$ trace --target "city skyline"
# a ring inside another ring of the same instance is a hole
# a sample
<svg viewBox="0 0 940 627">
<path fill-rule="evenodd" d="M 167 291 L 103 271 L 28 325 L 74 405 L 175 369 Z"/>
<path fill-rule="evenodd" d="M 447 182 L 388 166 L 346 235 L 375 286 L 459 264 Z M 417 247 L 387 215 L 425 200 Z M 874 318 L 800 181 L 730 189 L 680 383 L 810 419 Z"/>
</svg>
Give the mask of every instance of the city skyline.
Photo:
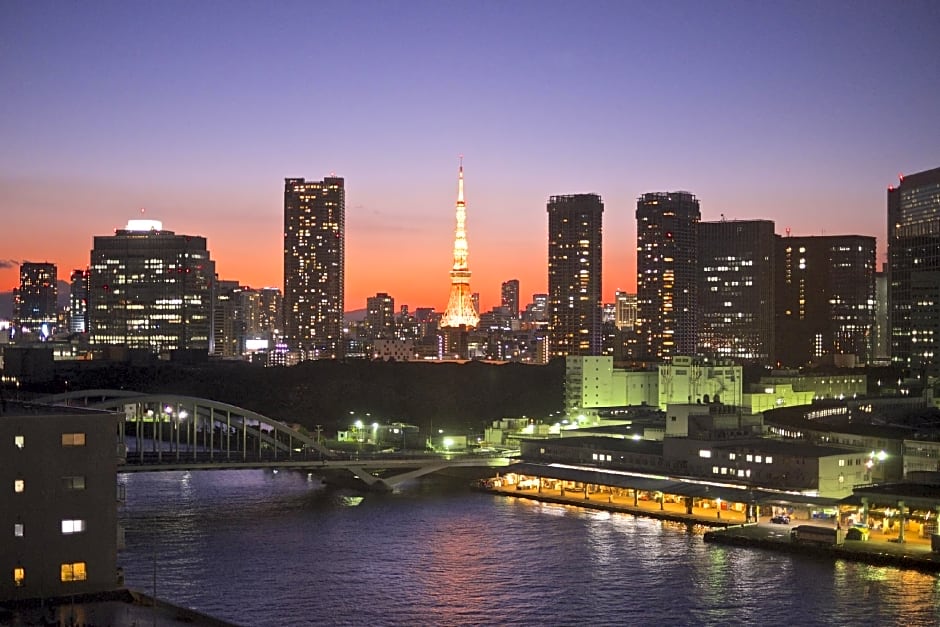
<svg viewBox="0 0 940 627">
<path fill-rule="evenodd" d="M 635 291 L 635 202 L 645 192 L 688 190 L 701 200 L 702 221 L 764 219 L 795 235 L 867 235 L 877 237 L 879 266 L 885 258 L 886 190 L 900 174 L 936 168 L 940 131 L 928 124 L 940 98 L 939 47 L 933 34 L 940 12 L 932 3 L 803 6 L 675 5 L 667 8 L 600 2 L 582 15 L 559 3 L 463 7 L 420 2 L 390 10 L 377 3 L 319 7 L 318 19 L 331 26 L 311 34 L 303 21 L 289 22 L 290 3 L 272 7 L 236 3 L 230 11 L 171 3 L 130 9 L 114 2 L 81 7 L 41 2 L 3 7 L 0 79 L 7 86 L 0 127 L 7 148 L 0 157 L 0 292 L 17 286 L 19 262 L 55 262 L 61 280 L 88 264 L 94 237 L 114 232 L 146 206 L 146 216 L 163 222 L 167 229 L 206 238 L 221 280 L 283 288 L 283 178 L 342 176 L 348 186 L 345 310 L 362 309 L 368 297 L 385 291 L 399 304 L 445 308 L 453 240 L 453 170 L 458 153 L 467 156 L 467 222 L 473 283 L 484 311 L 500 304 L 501 282 L 519 278 L 521 302 L 547 290 L 546 201 L 553 195 L 596 193 L 605 200 L 603 302 L 613 302 L 616 290 Z"/>
</svg>

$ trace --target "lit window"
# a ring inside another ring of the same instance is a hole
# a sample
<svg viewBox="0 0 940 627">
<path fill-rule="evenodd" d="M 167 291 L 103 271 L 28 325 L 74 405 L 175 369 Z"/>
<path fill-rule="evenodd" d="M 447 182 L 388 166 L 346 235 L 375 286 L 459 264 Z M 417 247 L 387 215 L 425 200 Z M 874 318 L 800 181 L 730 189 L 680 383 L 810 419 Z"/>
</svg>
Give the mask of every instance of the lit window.
<svg viewBox="0 0 940 627">
<path fill-rule="evenodd" d="M 14 435 L 14 443 L 15 447 L 19 449 L 23 449 L 25 444 L 25 440 L 24 436 L 20 435 L 16 435 L 15 437 Z"/>
<path fill-rule="evenodd" d="M 734 453 L 729 453 L 728 455 L 728 459 L 733 461 L 734 460 L 736 459 L 736 454 Z"/>
<path fill-rule="evenodd" d="M 65 490 L 85 490 L 85 476 L 81 475 L 82 476 L 68 476 L 62 477 L 62 485 Z"/>
<path fill-rule="evenodd" d="M 719 472 L 719 467 L 717 466 L 713 466 L 712 469 L 713 474 L 718 474 Z"/>
<path fill-rule="evenodd" d="M 764 461 L 765 461 L 766 464 L 770 464 L 773 462 L 773 458 L 771 456 L 767 456 Z"/>
<path fill-rule="evenodd" d="M 75 446 L 85 446 L 85 433 L 62 433 L 62 447 Z"/>
<path fill-rule="evenodd" d="M 14 490 L 16 493 L 20 493 L 24 492 L 25 488 L 25 481 L 22 479 L 15 479 L 14 482 Z"/>
<path fill-rule="evenodd" d="M 711 451 L 709 450 L 700 450 L 698 455 L 702 458 L 710 458 L 711 456 Z"/>
<path fill-rule="evenodd" d="M 24 523 L 14 523 L 14 533 L 15 537 L 24 537 Z"/>
<path fill-rule="evenodd" d="M 78 581 L 83 581 L 87 579 L 86 566 L 86 562 L 76 562 L 72 563 L 65 563 L 61 564 L 61 582 Z"/>
<path fill-rule="evenodd" d="M 24 568 L 20 567 L 15 567 L 13 570 L 13 579 L 15 587 L 23 587 L 25 584 L 25 572 Z"/>
<path fill-rule="evenodd" d="M 762 461 L 762 456 L 758 455 L 755 458 L 755 462 L 757 463 L 761 463 Z"/>
<path fill-rule="evenodd" d="M 85 521 L 77 519 L 75 520 L 62 520 L 61 524 L 62 534 L 73 534 L 85 531 Z"/>
<path fill-rule="evenodd" d="M 838 466 L 840 467 L 844 467 L 846 464 L 846 460 L 842 459 L 839 459 L 838 462 Z"/>
<path fill-rule="evenodd" d="M 747 455 L 746 456 L 746 461 L 748 462 L 752 462 L 753 460 L 753 455 L 749 454 Z"/>
</svg>

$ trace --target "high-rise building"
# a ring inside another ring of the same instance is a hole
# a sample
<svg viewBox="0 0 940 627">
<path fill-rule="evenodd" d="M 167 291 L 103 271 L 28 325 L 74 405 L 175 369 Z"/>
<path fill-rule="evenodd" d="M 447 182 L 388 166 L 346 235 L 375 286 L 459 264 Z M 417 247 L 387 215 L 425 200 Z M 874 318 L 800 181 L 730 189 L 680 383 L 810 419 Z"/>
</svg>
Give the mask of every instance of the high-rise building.
<svg viewBox="0 0 940 627">
<path fill-rule="evenodd" d="M 932 272 L 912 272 L 911 285 L 912 309 L 910 318 L 911 326 L 911 370 L 926 377 L 937 377 L 940 373 L 940 300 L 940 270 Z"/>
<path fill-rule="evenodd" d="M 183 349 L 209 352 L 212 298 L 215 268 L 203 237 L 176 234 L 164 229 L 160 222 L 152 220 L 130 220 L 124 229 L 117 230 L 113 236 L 94 236 L 94 247 L 91 253 L 88 321 L 91 344 L 122 345 L 129 348 L 145 348 L 157 353 Z"/>
<path fill-rule="evenodd" d="M 697 335 L 698 325 L 697 299 L 698 277 L 698 225 L 701 218 L 699 200 L 688 191 L 647 193 L 637 200 L 637 330 L 641 353 L 647 358 L 668 361 L 675 355 L 693 355 L 698 347 Z"/>
<path fill-rule="evenodd" d="M 922 340 L 921 329 L 915 327 L 915 318 L 920 321 L 930 319 L 929 311 L 915 313 L 915 309 L 929 307 L 920 303 L 915 295 L 915 280 L 918 285 L 916 291 L 922 294 L 937 291 L 928 286 L 940 270 L 940 167 L 901 177 L 898 186 L 889 187 L 887 195 L 888 239 L 888 293 L 890 326 L 891 360 L 896 365 L 917 370 L 923 366 L 924 353 L 917 346 Z"/>
<path fill-rule="evenodd" d="M 212 322 L 212 327 L 209 353 L 215 356 L 230 359 L 239 354 L 238 347 L 238 341 L 239 321 L 237 313 L 237 297 L 240 287 L 238 281 L 230 280 L 217 280 L 213 291 Z"/>
<path fill-rule="evenodd" d="M 881 272 L 877 272 L 875 276 L 876 291 L 875 316 L 875 337 L 873 343 L 873 360 L 885 364 L 890 361 L 889 307 L 888 290 L 889 284 L 887 268 L 887 264 L 883 264 Z"/>
<path fill-rule="evenodd" d="M 479 322 L 478 310 L 474 305 L 470 288 L 470 272 L 468 262 L 468 246 L 466 230 L 466 205 L 464 197 L 464 185 L 463 168 L 461 163 L 458 173 L 458 189 L 455 213 L 456 217 L 455 237 L 453 253 L 453 265 L 450 272 L 451 284 L 449 299 L 441 323 L 441 327 L 455 329 L 463 328 L 468 329 L 475 328 Z"/>
<path fill-rule="evenodd" d="M 367 297 L 367 308 L 365 321 L 369 339 L 379 339 L 395 339 L 395 312 L 394 299 L 386 293 L 378 293 L 373 297 Z"/>
<path fill-rule="evenodd" d="M 637 317 L 637 298 L 636 294 L 631 294 L 617 290 L 615 296 L 615 316 L 614 321 L 618 330 L 633 329 L 635 325 Z"/>
<path fill-rule="evenodd" d="M 601 355 L 603 343 L 602 318 L 602 217 L 604 205 L 600 196 L 596 194 L 552 195 L 547 203 L 548 221 L 549 350 L 551 357 L 574 355 Z"/>
<path fill-rule="evenodd" d="M 285 178 L 284 203 L 284 313 L 285 333 L 291 346 L 302 352 L 305 359 L 343 358 L 344 287 L 345 197 L 344 179 L 340 177 L 327 177 L 322 181 L 307 181 L 302 178 Z"/>
<path fill-rule="evenodd" d="M 531 303 L 527 304 L 522 315 L 523 322 L 533 325 L 544 325 L 548 323 L 549 319 L 548 309 L 549 295 L 542 293 L 537 294 L 533 294 Z"/>
<path fill-rule="evenodd" d="M 283 331 L 283 299 L 281 289 L 274 287 L 265 287 L 260 290 L 261 307 L 259 323 L 261 329 L 270 334 L 272 338 L 280 335 Z"/>
<path fill-rule="evenodd" d="M 88 329 L 87 311 L 88 309 L 88 297 L 90 286 L 90 272 L 86 269 L 77 269 L 72 272 L 70 279 L 69 312 L 69 331 L 72 333 L 86 333 Z"/>
<path fill-rule="evenodd" d="M 20 267 L 20 285 L 14 292 L 14 327 L 17 334 L 22 333 L 30 334 L 42 339 L 48 338 L 55 332 L 57 319 L 57 268 L 55 264 L 44 262 L 23 262 Z"/>
<path fill-rule="evenodd" d="M 700 353 L 707 357 L 769 365 L 774 357 L 774 257 L 775 243 L 774 222 L 766 220 L 722 221 L 717 222 L 700 222 L 698 243 L 700 271 L 698 297 L 701 325 L 699 335 Z"/>
<path fill-rule="evenodd" d="M 876 259 L 875 238 L 856 235 L 837 236 L 777 237 L 775 268 L 775 287 L 776 329 L 775 333 L 776 361 L 785 366 L 800 366 L 825 359 L 835 360 L 838 365 L 868 364 L 872 356 L 875 319 L 875 265 Z"/>
<path fill-rule="evenodd" d="M 510 315 L 514 318 L 518 318 L 520 310 L 519 295 L 520 283 L 518 279 L 511 279 L 502 283 L 501 288 L 501 306 L 507 309 Z"/>
</svg>

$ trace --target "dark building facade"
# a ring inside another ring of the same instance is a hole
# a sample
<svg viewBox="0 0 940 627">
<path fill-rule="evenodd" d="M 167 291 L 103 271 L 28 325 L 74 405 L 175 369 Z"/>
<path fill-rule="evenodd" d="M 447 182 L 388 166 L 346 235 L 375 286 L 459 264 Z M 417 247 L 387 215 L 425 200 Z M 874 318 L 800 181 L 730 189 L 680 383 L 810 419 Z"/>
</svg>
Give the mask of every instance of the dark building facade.
<svg viewBox="0 0 940 627">
<path fill-rule="evenodd" d="M 20 283 L 14 294 L 14 326 L 16 335 L 24 333 L 37 338 L 50 336 L 56 331 L 57 317 L 57 268 L 55 264 L 44 262 L 23 262 L 20 266 Z"/>
<path fill-rule="evenodd" d="M 766 220 L 700 222 L 699 227 L 699 258 L 700 268 L 699 305 L 701 324 L 699 336 L 700 353 L 708 357 L 763 364 L 770 364 L 774 357 L 774 269 L 775 243 L 774 222 Z"/>
<path fill-rule="evenodd" d="M 873 237 L 853 235 L 805 237 L 777 237 L 776 264 L 776 360 L 780 365 L 794 367 L 816 362 L 824 358 L 838 359 L 842 356 L 854 356 L 857 362 L 867 364 L 873 357 L 875 326 L 875 303 L 876 243 Z"/>
<path fill-rule="evenodd" d="M 887 196 L 888 272 L 889 326 L 891 360 L 896 365 L 917 370 L 934 361 L 934 357 L 928 356 L 929 350 L 921 350 L 919 344 L 930 344 L 929 329 L 923 327 L 924 322 L 931 320 L 930 307 L 921 297 L 940 287 L 932 284 L 940 270 L 940 167 L 930 170 L 902 177 L 897 186 L 889 187 Z"/>
<path fill-rule="evenodd" d="M 388 293 L 377 293 L 374 297 L 367 297 L 367 308 L 365 321 L 369 339 L 395 339 L 395 306 L 394 299 Z"/>
<path fill-rule="evenodd" d="M 70 277 L 69 312 L 69 331 L 72 333 L 86 333 L 88 329 L 87 313 L 88 307 L 88 297 L 90 286 L 90 272 L 86 269 L 75 269 Z"/>
<path fill-rule="evenodd" d="M 203 237 L 176 234 L 163 228 L 161 223 L 150 220 L 131 220 L 125 229 L 117 230 L 113 236 L 96 236 L 91 254 L 88 317 L 91 344 L 124 346 L 128 348 L 142 348 L 158 354 L 176 350 L 209 351 L 212 299 L 216 268 Z"/>
<path fill-rule="evenodd" d="M 343 350 L 345 207 L 344 179 L 340 177 L 327 177 L 322 181 L 307 181 L 302 178 L 285 178 L 284 201 L 284 292 L 283 296 L 285 332 L 289 344 L 302 352 L 304 359 L 329 358 L 343 358 Z"/>
<path fill-rule="evenodd" d="M 574 355 L 601 355 L 603 346 L 602 311 L 602 217 L 604 206 L 601 197 L 596 194 L 577 194 L 550 197 L 547 207 L 549 219 L 548 264 L 548 279 L 549 351 L 551 357 Z"/>
<path fill-rule="evenodd" d="M 501 288 L 501 307 L 506 308 L 513 319 L 518 319 L 520 312 L 520 303 L 519 298 L 520 282 L 516 279 L 512 279 L 502 283 Z"/>
<path fill-rule="evenodd" d="M 669 361 L 674 355 L 693 355 L 698 346 L 698 227 L 701 218 L 699 200 L 689 191 L 646 193 L 637 200 L 637 302 L 638 314 L 636 327 L 639 344 L 638 349 L 645 358 Z"/>
</svg>

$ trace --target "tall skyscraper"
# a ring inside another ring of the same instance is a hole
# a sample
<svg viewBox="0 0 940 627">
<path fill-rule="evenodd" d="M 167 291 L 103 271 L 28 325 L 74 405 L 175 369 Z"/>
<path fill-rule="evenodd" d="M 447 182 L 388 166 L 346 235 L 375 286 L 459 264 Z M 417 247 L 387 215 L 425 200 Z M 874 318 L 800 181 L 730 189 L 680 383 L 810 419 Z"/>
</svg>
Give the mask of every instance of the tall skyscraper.
<svg viewBox="0 0 940 627">
<path fill-rule="evenodd" d="M 650 359 L 669 361 L 675 355 L 693 355 L 697 347 L 698 314 L 697 309 L 698 265 L 698 225 L 701 218 L 699 200 L 689 191 L 646 193 L 637 200 L 637 297 L 638 311 L 637 330 L 641 354 Z"/>
<path fill-rule="evenodd" d="M 304 359 L 343 358 L 345 203 L 344 179 L 340 177 L 327 177 L 322 181 L 307 181 L 302 178 L 285 178 L 284 203 L 284 311 L 285 332 L 291 347 L 302 351 Z"/>
<path fill-rule="evenodd" d="M 518 319 L 520 310 L 519 295 L 520 283 L 518 279 L 512 279 L 502 283 L 501 288 L 501 306 L 507 309 L 509 313 L 514 319 Z"/>
<path fill-rule="evenodd" d="M 367 308 L 365 321 L 369 339 L 393 339 L 395 335 L 395 314 L 394 299 L 386 293 L 378 293 L 373 297 L 367 297 Z"/>
<path fill-rule="evenodd" d="M 46 339 L 55 332 L 57 320 L 57 268 L 55 264 L 44 262 L 23 262 L 20 267 L 20 283 L 14 294 L 14 327 L 17 334 L 24 333 L 33 335 L 39 339 Z"/>
<path fill-rule="evenodd" d="M 283 333 L 283 299 L 281 289 L 274 287 L 265 287 L 260 290 L 261 308 L 259 323 L 260 328 L 271 336 L 272 339 Z"/>
<path fill-rule="evenodd" d="M 931 351 L 920 350 L 919 344 L 930 344 L 929 328 L 922 328 L 922 322 L 931 319 L 929 300 L 922 301 L 915 295 L 915 291 L 922 295 L 940 291 L 940 285 L 930 286 L 940 275 L 940 179 L 940 167 L 930 170 L 900 177 L 899 185 L 888 188 L 887 200 L 888 234 L 888 288 L 891 360 L 894 364 L 920 371 L 930 362 L 936 363 L 937 356 L 926 355 Z M 925 308 L 929 311 L 915 311 Z"/>
<path fill-rule="evenodd" d="M 549 349 L 551 357 L 574 355 L 601 355 L 603 346 L 602 313 L 602 217 L 604 205 L 598 194 L 550 196 L 547 206 L 549 222 L 548 260 L 549 312 Z"/>
<path fill-rule="evenodd" d="M 88 301 L 88 297 L 90 286 L 90 272 L 86 269 L 77 269 L 72 272 L 70 279 L 69 312 L 69 331 L 72 333 L 86 333 L 88 329 L 87 319 Z"/>
<path fill-rule="evenodd" d="M 614 321 L 618 330 L 633 329 L 636 323 L 637 315 L 637 298 L 636 294 L 631 294 L 617 290 L 615 296 L 615 314 Z"/>
<path fill-rule="evenodd" d="M 451 284 L 449 299 L 441 323 L 442 328 L 458 329 L 462 327 L 469 329 L 475 328 L 479 322 L 478 312 L 473 303 L 470 288 L 470 272 L 468 262 L 468 247 L 465 222 L 466 218 L 466 205 L 464 197 L 464 185 L 462 162 L 459 167 L 458 178 L 458 187 L 456 207 L 456 221 L 452 268 L 450 272 Z"/>
<path fill-rule="evenodd" d="M 826 358 L 847 359 L 852 355 L 857 362 L 867 364 L 872 356 L 875 320 L 875 237 L 845 235 L 841 236 L 778 237 L 775 263 L 776 359 L 782 366 L 800 366 Z"/>
<path fill-rule="evenodd" d="M 240 289 L 239 282 L 234 280 L 216 280 L 213 292 L 213 299 L 211 319 L 211 329 L 209 354 L 228 359 L 236 357 L 239 353 L 238 338 L 241 325 L 238 314 L 237 301 L 237 296 Z"/>
<path fill-rule="evenodd" d="M 700 283 L 698 288 L 701 325 L 699 336 L 700 353 L 707 357 L 769 365 L 774 358 L 774 257 L 775 243 L 774 222 L 766 220 L 699 222 L 699 245 Z"/>
<path fill-rule="evenodd" d="M 157 353 L 183 349 L 208 351 L 210 342 L 212 291 L 215 278 L 215 264 L 211 259 L 203 237 L 176 234 L 163 228 L 161 222 L 150 220 L 130 220 L 124 229 L 117 230 L 113 236 L 96 236 L 91 254 L 88 318 L 91 344 L 121 345 L 131 348 L 145 348 Z"/>
</svg>

